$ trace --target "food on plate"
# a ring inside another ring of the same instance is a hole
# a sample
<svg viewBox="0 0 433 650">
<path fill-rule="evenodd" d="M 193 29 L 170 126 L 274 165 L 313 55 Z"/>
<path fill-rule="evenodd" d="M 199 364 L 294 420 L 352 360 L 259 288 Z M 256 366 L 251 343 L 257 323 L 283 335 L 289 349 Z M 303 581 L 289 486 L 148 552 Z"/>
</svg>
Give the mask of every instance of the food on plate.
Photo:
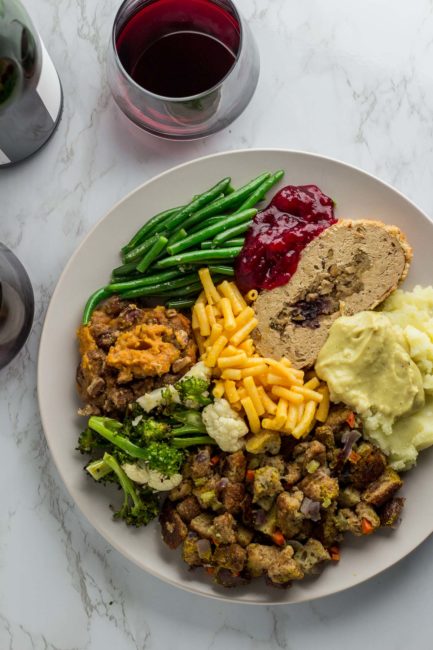
<svg viewBox="0 0 433 650">
<path fill-rule="evenodd" d="M 172 387 L 179 399 L 173 401 L 173 393 L 168 389 L 159 402 L 152 407 L 150 415 L 137 402 L 131 403 L 121 419 L 93 415 L 88 420 L 86 429 L 80 434 L 77 450 L 91 457 L 84 468 L 94 480 L 101 483 L 113 483 L 123 490 L 124 498 L 121 507 L 114 512 L 114 517 L 136 527 L 147 525 L 159 512 L 159 494 L 170 490 L 182 481 L 181 469 L 184 459 L 184 450 L 189 447 L 214 444 L 214 440 L 208 436 L 199 410 L 190 406 L 204 405 L 210 402 L 208 395 L 209 382 L 191 375 L 182 377 Z"/>
<path fill-rule="evenodd" d="M 244 246 L 236 261 L 236 281 L 240 289 L 245 293 L 251 289 L 271 289 L 286 284 L 295 272 L 304 248 L 317 236 L 337 221 L 334 214 L 334 202 L 315 185 L 297 186 L 288 185 L 278 192 L 267 207 L 255 216 L 246 235 Z"/>
<path fill-rule="evenodd" d="M 217 584 L 227 587 L 244 585 L 254 578 L 264 576 L 268 583 L 275 586 L 287 586 L 293 581 L 317 574 L 324 566 L 339 559 L 341 542 L 346 532 L 359 536 L 369 535 L 383 526 L 395 525 L 403 505 L 403 499 L 395 496 L 402 484 L 399 475 L 387 466 L 385 455 L 374 445 L 363 440 L 358 426 L 351 428 L 347 421 L 350 410 L 334 406 L 326 422 L 300 442 L 292 437 L 281 437 L 279 447 L 263 453 L 252 454 L 240 449 L 232 454 L 208 448 L 190 452 L 181 471 L 183 480 L 169 492 L 159 515 L 163 538 L 170 548 L 181 547 L 183 560 L 192 568 L 203 568 Z"/>
<path fill-rule="evenodd" d="M 225 178 L 208 190 L 196 196 L 187 205 L 163 211 L 147 221 L 121 250 L 122 265 L 113 270 L 110 283 L 94 292 L 89 298 L 85 306 L 82 319 L 83 325 L 88 325 L 94 308 L 109 297 L 116 294 L 125 299 L 154 298 L 168 307 L 184 308 L 192 305 L 200 287 L 196 266 L 208 265 L 215 279 L 234 275 L 233 265 L 244 244 L 244 235 L 257 211 L 254 206 L 265 197 L 268 191 L 281 180 L 284 172 L 280 170 L 273 174 L 266 172 L 236 190 L 231 187 L 230 178 Z"/>
<path fill-rule="evenodd" d="M 345 403 L 353 408 L 362 418 L 366 434 L 389 456 L 391 466 L 399 470 L 406 470 L 414 465 L 419 451 L 433 445 L 433 328 L 429 327 L 433 314 L 433 288 L 417 288 L 412 292 L 397 291 L 383 304 L 381 312 L 362 312 L 353 316 L 337 319 L 330 330 L 329 337 L 319 353 L 315 368 L 318 375 L 328 383 L 332 401 Z"/>
<path fill-rule="evenodd" d="M 293 434 L 296 439 L 309 432 L 317 418 L 323 421 L 327 413 L 326 387 L 314 376 L 304 384 L 304 372 L 292 368 L 289 360 L 283 357 L 279 360 L 259 356 L 250 335 L 257 325 L 254 309 L 248 305 L 235 283 L 225 280 L 216 287 L 207 268 L 198 271 L 204 289 L 193 307 L 192 324 L 204 364 L 212 370 L 216 379 L 213 394 L 216 400 L 225 397 L 232 407 L 246 416 L 251 433 L 259 434 L 263 429 Z M 236 451 L 229 448 L 221 447 L 226 451 Z M 319 406 L 323 401 L 323 406 L 319 413 Z M 253 295 L 249 292 L 247 300 Z"/>
<path fill-rule="evenodd" d="M 78 391 L 84 404 L 80 412 L 84 415 L 100 414 L 109 415 L 123 413 L 128 405 L 138 397 L 155 388 L 176 382 L 196 361 L 196 348 L 189 319 L 181 313 L 160 306 L 153 308 L 145 308 L 113 296 L 95 310 L 88 325 L 82 325 L 78 331 L 81 359 L 77 374 Z"/>
<path fill-rule="evenodd" d="M 121 250 L 122 265 L 112 271 L 111 282 L 89 297 L 78 333 L 81 358 L 77 374 L 78 392 L 84 404 L 79 413 L 90 416 L 78 440 L 78 450 L 87 456 L 86 473 L 99 483 L 120 487 L 124 502 L 114 509 L 114 517 L 139 528 L 159 516 L 163 539 L 170 548 L 180 548 L 189 568 L 203 568 L 218 585 L 234 588 L 262 575 L 270 586 L 286 587 L 339 560 L 345 532 L 364 537 L 382 528 L 398 526 L 405 499 L 396 494 L 404 484 L 398 472 L 414 465 L 419 451 L 433 442 L 433 288 L 416 288 L 412 293 L 396 290 L 407 274 L 413 252 L 400 229 L 374 221 L 337 220 L 334 201 L 314 185 L 285 186 L 262 211 L 258 204 L 283 176 L 281 172 L 262 174 L 236 190 L 227 177 L 184 205 L 163 211 L 147 221 Z"/>
<path fill-rule="evenodd" d="M 260 294 L 255 305 L 258 326 L 253 336 L 260 353 L 266 356 L 285 355 L 296 368 L 308 367 L 313 364 L 321 347 L 325 343 L 329 329 L 337 317 L 376 307 L 404 280 L 408 271 L 412 253 L 404 235 L 398 228 L 371 221 L 343 221 L 329 227 L 317 237 L 303 250 L 296 271 L 286 285 Z"/>
</svg>

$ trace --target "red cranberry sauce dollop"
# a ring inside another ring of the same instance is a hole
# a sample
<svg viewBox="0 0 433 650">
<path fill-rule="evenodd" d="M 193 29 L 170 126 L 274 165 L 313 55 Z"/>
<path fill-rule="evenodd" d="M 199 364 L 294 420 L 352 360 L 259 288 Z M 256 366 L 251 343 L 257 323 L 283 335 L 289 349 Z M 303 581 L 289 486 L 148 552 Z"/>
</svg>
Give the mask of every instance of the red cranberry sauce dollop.
<svg viewBox="0 0 433 650">
<path fill-rule="evenodd" d="M 235 263 L 236 282 L 242 291 L 246 292 L 252 288 L 269 290 L 287 283 L 295 272 L 303 249 L 314 238 L 337 221 L 334 215 L 334 202 L 315 185 L 297 186 L 288 185 L 275 195 L 268 207 L 258 213 L 247 233 L 243 248 Z"/>
</svg>

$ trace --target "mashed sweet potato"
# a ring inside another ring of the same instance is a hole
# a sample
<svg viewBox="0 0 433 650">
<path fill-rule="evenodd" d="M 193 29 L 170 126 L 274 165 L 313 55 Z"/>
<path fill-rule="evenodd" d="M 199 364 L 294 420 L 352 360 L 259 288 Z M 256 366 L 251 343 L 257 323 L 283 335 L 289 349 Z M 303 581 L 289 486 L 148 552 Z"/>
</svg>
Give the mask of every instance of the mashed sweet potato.
<svg viewBox="0 0 433 650">
<path fill-rule="evenodd" d="M 160 386 L 176 382 L 196 362 L 196 346 L 193 338 L 189 319 L 175 310 L 167 310 L 163 307 L 143 308 L 114 297 L 99 306 L 94 312 L 88 325 L 79 327 L 78 334 L 81 358 L 77 373 L 77 387 L 84 406 L 79 412 L 84 415 L 97 414 L 118 415 L 123 413 L 128 404 L 144 393 Z"/>
</svg>

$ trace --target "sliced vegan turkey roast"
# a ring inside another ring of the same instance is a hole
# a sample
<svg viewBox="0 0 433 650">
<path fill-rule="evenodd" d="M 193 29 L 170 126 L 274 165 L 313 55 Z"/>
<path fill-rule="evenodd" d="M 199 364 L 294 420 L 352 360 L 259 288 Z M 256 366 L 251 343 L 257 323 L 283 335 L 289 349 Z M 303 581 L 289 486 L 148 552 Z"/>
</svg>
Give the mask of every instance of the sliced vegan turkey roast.
<svg viewBox="0 0 433 650">
<path fill-rule="evenodd" d="M 320 349 L 326 340 L 329 329 L 336 318 L 376 307 L 400 284 L 407 274 L 412 255 L 412 251 L 403 233 L 396 226 L 388 226 L 380 222 L 364 220 L 356 221 L 342 220 L 326 230 L 309 244 L 303 252 L 296 271 L 287 284 L 270 291 L 262 291 L 254 305 L 259 323 L 253 334 L 257 348 L 262 355 L 277 358 L 287 356 L 296 368 L 308 367 L 314 363 Z"/>
</svg>

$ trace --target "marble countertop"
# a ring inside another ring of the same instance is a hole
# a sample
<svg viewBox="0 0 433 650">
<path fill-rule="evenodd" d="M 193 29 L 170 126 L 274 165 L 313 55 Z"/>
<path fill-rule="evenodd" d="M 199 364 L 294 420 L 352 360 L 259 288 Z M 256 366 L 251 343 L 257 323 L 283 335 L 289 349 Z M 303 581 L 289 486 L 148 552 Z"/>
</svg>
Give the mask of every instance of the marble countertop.
<svg viewBox="0 0 433 650">
<path fill-rule="evenodd" d="M 36 395 L 36 362 L 40 333 L 48 301 L 66 261 L 94 223 L 117 201 L 146 179 L 174 165 L 208 153 L 249 147 L 286 147 L 322 153 L 359 166 L 396 186 L 433 216 L 433 1 L 357 0 L 237 0 L 258 39 L 262 64 L 259 86 L 250 106 L 230 128 L 208 139 L 192 143 L 174 143 L 157 140 L 138 131 L 115 108 L 105 81 L 105 61 L 109 30 L 120 0 L 31 0 L 27 4 L 59 72 L 65 93 L 64 119 L 50 144 L 36 157 L 16 168 L 0 171 L 1 222 L 0 238 L 19 255 L 31 275 L 36 295 L 36 318 L 28 343 L 11 365 L 1 372 L 0 433 L 3 460 L 0 483 L 0 648 L 12 650 L 136 650 L 168 648 L 302 650 L 342 648 L 349 642 L 351 650 L 370 648 L 429 650 L 432 646 L 433 538 L 428 540 L 402 562 L 374 579 L 347 592 L 307 604 L 278 607 L 237 606 L 187 595 L 141 572 L 106 543 L 75 509 L 50 458 L 40 423 Z"/>
</svg>

